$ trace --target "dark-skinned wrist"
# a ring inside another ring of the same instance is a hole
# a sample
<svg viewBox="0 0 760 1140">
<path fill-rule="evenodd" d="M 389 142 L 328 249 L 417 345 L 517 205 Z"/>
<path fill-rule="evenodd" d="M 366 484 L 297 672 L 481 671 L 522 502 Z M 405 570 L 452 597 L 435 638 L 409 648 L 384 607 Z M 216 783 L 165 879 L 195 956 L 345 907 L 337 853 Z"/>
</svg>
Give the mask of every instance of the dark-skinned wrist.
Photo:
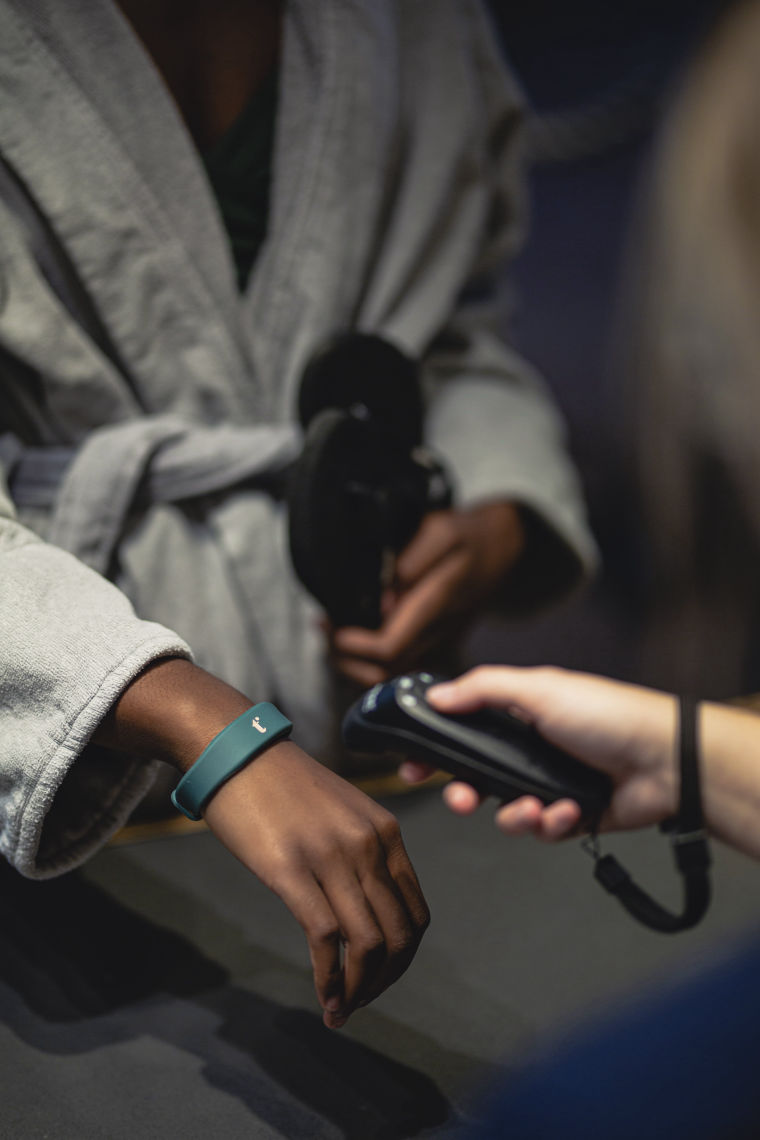
<svg viewBox="0 0 760 1140">
<path fill-rule="evenodd" d="M 213 738 L 254 703 L 247 696 L 189 661 L 179 658 L 166 658 L 154 663 L 140 673 L 124 691 L 100 726 L 94 737 L 95 743 L 147 759 L 161 759 L 183 772 L 190 768 Z"/>
<path fill-rule="evenodd" d="M 518 505 L 508 500 L 496 500 L 473 504 L 467 511 L 475 525 L 482 527 L 487 537 L 483 550 L 484 571 L 498 583 L 503 582 L 523 555 L 526 543 L 526 535 L 521 512 Z"/>
</svg>

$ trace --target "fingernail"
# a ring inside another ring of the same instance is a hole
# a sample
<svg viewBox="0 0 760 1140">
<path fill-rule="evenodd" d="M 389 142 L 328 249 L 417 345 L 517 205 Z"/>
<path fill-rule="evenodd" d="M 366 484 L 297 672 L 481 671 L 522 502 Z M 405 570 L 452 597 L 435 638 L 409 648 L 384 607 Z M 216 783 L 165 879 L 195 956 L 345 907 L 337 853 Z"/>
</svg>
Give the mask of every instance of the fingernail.
<svg viewBox="0 0 760 1140">
<path fill-rule="evenodd" d="M 427 696 L 434 696 L 446 700 L 453 696 L 456 688 L 450 683 L 442 682 L 431 686 L 427 692 Z"/>
<path fill-rule="evenodd" d="M 341 1008 L 341 999 L 338 995 L 331 997 L 325 1002 L 324 1009 L 331 1013 L 337 1013 Z"/>
</svg>

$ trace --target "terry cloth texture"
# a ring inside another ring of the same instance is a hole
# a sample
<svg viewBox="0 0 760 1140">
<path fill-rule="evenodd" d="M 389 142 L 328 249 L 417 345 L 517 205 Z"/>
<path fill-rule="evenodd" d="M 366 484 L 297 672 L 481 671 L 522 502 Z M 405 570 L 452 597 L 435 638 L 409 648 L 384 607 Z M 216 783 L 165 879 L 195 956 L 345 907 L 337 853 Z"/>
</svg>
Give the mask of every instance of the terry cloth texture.
<svg viewBox="0 0 760 1140">
<path fill-rule="evenodd" d="M 53 875 L 83 860 L 126 816 L 151 777 L 145 768 L 98 753 L 87 741 L 116 695 L 148 661 L 169 653 L 189 654 L 258 700 L 274 699 L 295 723 L 297 741 L 326 758 L 335 716 L 317 613 L 289 568 L 284 511 L 269 482 L 299 451 L 294 409 L 300 376 L 312 353 L 337 332 L 353 329 L 381 335 L 422 362 L 428 406 L 427 438 L 452 467 L 460 503 L 504 496 L 521 502 L 546 524 L 569 567 L 557 590 L 569 590 L 595 561 L 576 478 L 563 448 L 562 425 L 540 381 L 496 334 L 502 264 L 519 239 L 521 213 L 517 133 L 521 106 L 480 5 L 470 0 L 397 3 L 360 0 L 323 4 L 292 0 L 285 12 L 268 234 L 243 295 L 238 295 L 228 242 L 199 156 L 152 62 L 111 0 L 0 0 L 0 152 L 74 266 L 115 349 L 115 359 L 72 316 L 38 263 L 29 233 L 12 208 L 0 201 L 0 422 L 7 481 L 0 481 L 0 660 L 2 727 L 0 750 L 0 850 L 25 875 Z M 30 449 L 78 448 L 54 502 L 14 499 L 12 467 Z"/>
</svg>

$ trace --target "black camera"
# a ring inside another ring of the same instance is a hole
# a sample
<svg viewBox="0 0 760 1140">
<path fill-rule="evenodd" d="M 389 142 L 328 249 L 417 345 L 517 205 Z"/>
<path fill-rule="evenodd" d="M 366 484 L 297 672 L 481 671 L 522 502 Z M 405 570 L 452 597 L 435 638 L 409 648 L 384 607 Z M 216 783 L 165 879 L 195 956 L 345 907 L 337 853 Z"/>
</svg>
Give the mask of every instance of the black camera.
<svg viewBox="0 0 760 1140">
<path fill-rule="evenodd" d="M 352 333 L 336 338 L 313 358 L 302 377 L 298 413 L 305 432 L 304 448 L 292 472 L 288 495 L 290 548 L 293 565 L 303 584 L 324 607 L 333 624 L 377 628 L 381 622 L 380 603 L 383 586 L 391 581 L 396 556 L 415 534 L 426 512 L 451 506 L 451 485 L 443 464 L 422 444 L 423 407 L 417 364 L 397 348 L 375 335 Z"/>
</svg>

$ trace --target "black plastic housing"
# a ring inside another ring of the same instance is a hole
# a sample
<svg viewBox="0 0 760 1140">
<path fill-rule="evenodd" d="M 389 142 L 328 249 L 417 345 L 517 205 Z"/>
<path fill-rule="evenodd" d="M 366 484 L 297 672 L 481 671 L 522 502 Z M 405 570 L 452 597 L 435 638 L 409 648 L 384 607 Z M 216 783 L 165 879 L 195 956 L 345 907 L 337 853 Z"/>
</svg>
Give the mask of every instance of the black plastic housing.
<svg viewBox="0 0 760 1140">
<path fill-rule="evenodd" d="M 398 752 L 432 764 L 472 784 L 480 792 L 507 802 L 527 793 L 547 804 L 566 797 L 579 802 L 586 825 L 594 826 L 609 801 L 613 787 L 606 774 L 596 771 L 552 744 L 522 720 L 505 713 L 487 710 L 464 716 L 443 715 L 431 707 L 426 700 L 426 689 L 441 679 L 424 672 L 407 674 L 369 689 L 348 711 L 343 722 L 343 740 L 350 749 L 366 752 Z"/>
</svg>

